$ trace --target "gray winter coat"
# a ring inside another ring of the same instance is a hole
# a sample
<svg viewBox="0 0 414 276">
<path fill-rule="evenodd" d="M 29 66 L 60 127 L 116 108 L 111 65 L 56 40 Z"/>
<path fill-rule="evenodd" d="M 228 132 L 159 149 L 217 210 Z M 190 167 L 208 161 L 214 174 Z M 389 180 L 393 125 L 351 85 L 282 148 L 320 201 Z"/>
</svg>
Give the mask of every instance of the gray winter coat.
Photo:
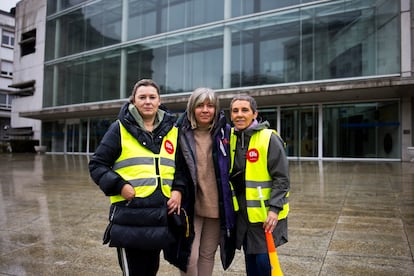
<svg viewBox="0 0 414 276">
<path fill-rule="evenodd" d="M 242 131 L 234 130 L 237 137 L 236 148 L 233 169 L 231 173 L 231 181 L 235 190 L 239 206 L 239 210 L 237 218 L 237 238 L 236 245 L 239 250 L 243 244 L 247 244 L 247 254 L 260 254 L 267 253 L 267 248 L 263 226 L 263 223 L 250 223 L 247 216 L 247 212 L 245 192 L 245 179 L 244 175 L 246 164 L 246 156 L 251 136 L 255 133 L 270 126 L 266 120 L 251 128 L 248 128 Z M 270 210 L 278 213 L 283 207 L 283 200 L 290 188 L 288 162 L 284 148 L 284 143 L 278 135 L 272 134 L 269 144 L 268 153 L 267 168 L 272 178 L 272 188 L 271 195 L 269 200 Z M 287 218 L 278 221 L 277 225 L 273 233 L 274 240 L 276 246 L 282 245 L 288 241 L 287 236 Z"/>
</svg>

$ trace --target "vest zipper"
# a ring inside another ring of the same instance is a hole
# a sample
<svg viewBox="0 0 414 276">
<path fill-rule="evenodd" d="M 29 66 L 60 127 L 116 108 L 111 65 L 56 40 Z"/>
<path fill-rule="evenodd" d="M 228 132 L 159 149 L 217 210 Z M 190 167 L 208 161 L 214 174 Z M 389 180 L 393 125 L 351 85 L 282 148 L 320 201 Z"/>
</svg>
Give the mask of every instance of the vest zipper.
<svg viewBox="0 0 414 276">
<path fill-rule="evenodd" d="M 159 157 L 155 157 L 154 159 L 155 165 L 155 169 L 157 177 L 157 189 L 161 189 L 161 180 L 159 166 Z"/>
</svg>

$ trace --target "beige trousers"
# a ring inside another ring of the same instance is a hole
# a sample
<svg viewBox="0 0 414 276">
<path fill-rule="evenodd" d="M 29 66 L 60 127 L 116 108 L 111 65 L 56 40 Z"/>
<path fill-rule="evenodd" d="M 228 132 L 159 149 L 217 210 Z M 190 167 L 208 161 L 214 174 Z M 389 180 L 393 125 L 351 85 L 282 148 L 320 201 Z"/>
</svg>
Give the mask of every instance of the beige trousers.
<svg viewBox="0 0 414 276">
<path fill-rule="evenodd" d="M 187 274 L 181 271 L 181 276 L 211 276 L 213 271 L 214 265 L 215 255 L 219 244 L 220 234 L 220 222 L 218 218 L 217 219 L 195 216 L 194 223 L 195 237 L 192 246 L 191 254 L 187 270 Z"/>
</svg>

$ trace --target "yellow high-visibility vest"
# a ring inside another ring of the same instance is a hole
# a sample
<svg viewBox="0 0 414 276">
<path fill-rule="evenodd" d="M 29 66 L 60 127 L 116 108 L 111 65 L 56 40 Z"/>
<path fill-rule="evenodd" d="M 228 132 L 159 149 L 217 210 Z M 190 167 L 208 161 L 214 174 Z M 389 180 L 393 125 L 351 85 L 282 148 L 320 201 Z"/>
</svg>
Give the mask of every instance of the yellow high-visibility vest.
<svg viewBox="0 0 414 276">
<path fill-rule="evenodd" d="M 136 193 L 135 197 L 147 197 L 153 193 L 160 183 L 163 194 L 170 199 L 171 193 L 171 188 L 174 177 L 175 169 L 175 158 L 178 136 L 178 129 L 174 126 L 163 139 L 161 149 L 159 154 L 154 153 L 140 144 L 126 129 L 119 121 L 122 152 L 118 159 L 115 162 L 113 168 L 120 176 L 131 184 L 134 188 Z M 111 203 L 113 203 L 125 200 L 121 195 L 110 196 Z M 159 169 L 159 174 L 157 174 L 157 166 Z"/>
<path fill-rule="evenodd" d="M 269 208 L 268 200 L 269 202 L 272 186 L 272 178 L 267 169 L 267 163 L 268 149 L 270 138 L 272 133 L 279 134 L 274 130 L 268 129 L 264 129 L 257 132 L 251 137 L 246 155 L 246 169 L 245 173 L 246 193 L 247 210 L 248 218 L 251 223 L 264 222 L 266 218 L 261 209 L 260 199 L 257 187 L 261 186 L 262 193 L 267 212 Z M 231 171 L 234 163 L 234 159 L 237 137 L 234 133 L 234 129 L 232 129 L 230 140 L 231 166 L 230 172 Z M 287 199 L 289 193 L 286 194 L 286 202 L 283 206 L 283 210 L 279 211 L 278 218 L 280 220 L 286 218 L 289 211 L 289 204 Z"/>
</svg>

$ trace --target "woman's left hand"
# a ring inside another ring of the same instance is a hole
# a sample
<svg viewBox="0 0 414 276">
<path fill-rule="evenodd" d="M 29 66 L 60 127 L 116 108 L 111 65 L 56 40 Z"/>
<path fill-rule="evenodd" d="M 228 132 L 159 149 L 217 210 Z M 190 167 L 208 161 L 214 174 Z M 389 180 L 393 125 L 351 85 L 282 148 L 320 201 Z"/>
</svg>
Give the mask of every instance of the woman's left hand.
<svg viewBox="0 0 414 276">
<path fill-rule="evenodd" d="M 264 228 L 266 232 L 273 232 L 276 227 L 278 220 L 278 214 L 272 211 L 270 211 L 269 210 L 268 215 L 263 225 L 263 229 Z"/>
<path fill-rule="evenodd" d="M 180 191 L 173 191 L 172 190 L 170 199 L 167 201 L 168 213 L 169 214 L 176 212 L 178 214 L 180 214 L 182 196 Z"/>
</svg>

